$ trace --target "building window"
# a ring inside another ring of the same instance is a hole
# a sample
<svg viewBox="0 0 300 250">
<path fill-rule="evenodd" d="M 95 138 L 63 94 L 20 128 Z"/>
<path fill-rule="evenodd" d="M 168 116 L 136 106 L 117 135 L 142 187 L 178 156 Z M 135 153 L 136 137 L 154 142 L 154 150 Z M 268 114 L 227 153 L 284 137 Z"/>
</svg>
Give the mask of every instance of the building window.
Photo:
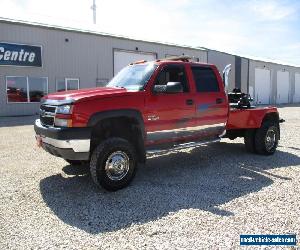
<svg viewBox="0 0 300 250">
<path fill-rule="evenodd" d="M 79 79 L 77 78 L 61 78 L 56 80 L 56 89 L 58 92 L 70 90 L 78 90 L 79 88 Z"/>
<path fill-rule="evenodd" d="M 46 77 L 34 77 L 12 76 L 7 76 L 6 78 L 7 94 L 7 102 L 10 103 L 15 103 L 22 102 L 20 103 L 36 102 L 40 102 L 41 98 L 48 93 L 48 78 Z"/>
<path fill-rule="evenodd" d="M 70 78 L 66 78 L 66 89 L 69 90 L 78 90 L 79 88 L 79 79 Z"/>
<path fill-rule="evenodd" d="M 219 92 L 219 87 L 218 82 L 216 76 L 214 72 L 211 68 L 207 67 L 192 67 L 192 71 L 196 85 L 197 92 Z"/>
<path fill-rule="evenodd" d="M 48 84 L 48 78 L 44 77 L 28 77 L 29 99 L 30 102 L 40 102 L 41 98 L 45 95 L 47 94 Z"/>
</svg>

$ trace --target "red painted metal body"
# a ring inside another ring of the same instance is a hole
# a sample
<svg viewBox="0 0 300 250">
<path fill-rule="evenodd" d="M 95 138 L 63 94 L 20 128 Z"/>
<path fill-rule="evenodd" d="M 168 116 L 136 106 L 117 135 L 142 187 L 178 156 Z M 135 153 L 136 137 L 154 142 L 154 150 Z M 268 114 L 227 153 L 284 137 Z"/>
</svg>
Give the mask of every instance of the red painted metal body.
<svg viewBox="0 0 300 250">
<path fill-rule="evenodd" d="M 213 65 L 204 64 L 207 67 L 212 68 L 218 80 L 220 91 L 213 93 L 197 93 L 191 69 L 191 65 L 203 65 L 203 64 L 177 61 L 157 61 L 156 64 L 158 65 L 143 91 L 131 91 L 121 88 L 97 88 L 56 93 L 48 95 L 45 99 L 61 100 L 68 99 L 73 99 L 75 103 L 73 108 L 72 117 L 72 127 L 86 127 L 91 116 L 96 113 L 115 110 L 130 109 L 140 112 L 144 122 L 145 132 L 150 134 L 156 131 L 163 131 L 176 130 L 181 131 L 190 128 L 209 126 L 215 124 L 226 124 L 226 130 L 236 129 L 259 128 L 264 117 L 268 113 L 277 111 L 276 107 L 268 107 L 249 109 L 229 109 L 229 105 L 227 96 L 225 92 L 222 80 L 217 68 Z M 189 92 L 165 95 L 153 93 L 152 89 L 156 78 L 159 73 L 165 66 L 170 64 L 183 65 L 186 71 L 189 87 Z M 157 143 L 164 143 L 171 142 L 175 140 L 184 142 L 197 139 L 202 134 L 191 133 L 174 139 L 174 137 L 165 138 L 155 141 L 145 138 L 145 145 L 151 145 Z M 193 100 L 193 105 L 186 105 L 186 100 Z M 151 117 L 158 117 L 157 121 L 150 120 Z M 221 99 L 222 103 L 216 103 L 216 99 Z"/>
<path fill-rule="evenodd" d="M 259 128 L 266 114 L 273 113 L 278 113 L 278 112 L 276 107 L 256 107 L 258 108 L 246 109 L 234 109 L 230 110 L 228 120 L 226 127 L 227 130 L 234 129 Z"/>
</svg>

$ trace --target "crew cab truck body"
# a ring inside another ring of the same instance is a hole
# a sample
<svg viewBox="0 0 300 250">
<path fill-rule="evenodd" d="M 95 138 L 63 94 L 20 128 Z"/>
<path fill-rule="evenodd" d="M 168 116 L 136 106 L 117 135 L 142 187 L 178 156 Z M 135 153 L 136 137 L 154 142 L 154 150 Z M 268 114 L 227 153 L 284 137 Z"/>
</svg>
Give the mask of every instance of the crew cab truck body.
<svg viewBox="0 0 300 250">
<path fill-rule="evenodd" d="M 110 190 L 116 190 L 127 186 L 134 176 L 138 163 L 144 163 L 148 154 L 160 153 L 204 144 L 218 141 L 223 137 L 234 139 L 238 137 L 244 137 L 246 149 L 253 153 L 269 155 L 275 152 L 280 135 L 279 124 L 279 115 L 276 107 L 246 108 L 232 108 L 229 103 L 222 79 L 216 67 L 212 65 L 190 62 L 186 56 L 149 62 L 143 61 L 134 63 L 126 67 L 115 76 L 106 87 L 56 93 L 46 96 L 41 103 L 40 118 L 35 123 L 35 128 L 38 145 L 43 147 L 47 152 L 64 159 L 71 164 L 89 163 L 92 178 L 96 184 Z"/>
</svg>

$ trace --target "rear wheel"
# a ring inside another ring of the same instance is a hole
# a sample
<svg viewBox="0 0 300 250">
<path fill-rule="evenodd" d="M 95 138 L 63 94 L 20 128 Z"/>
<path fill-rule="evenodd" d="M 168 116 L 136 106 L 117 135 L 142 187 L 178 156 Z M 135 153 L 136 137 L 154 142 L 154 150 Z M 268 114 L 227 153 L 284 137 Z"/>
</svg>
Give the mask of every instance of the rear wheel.
<svg viewBox="0 0 300 250">
<path fill-rule="evenodd" d="M 90 170 L 93 181 L 99 186 L 101 186 L 107 190 L 111 191 L 115 191 L 122 188 L 126 187 L 130 183 L 134 176 L 136 171 L 137 161 L 136 153 L 134 148 L 127 140 L 120 138 L 112 138 L 106 140 L 100 144 L 96 147 L 92 154 L 90 165 Z"/>
<path fill-rule="evenodd" d="M 244 136 L 244 140 L 245 146 L 247 151 L 251 153 L 255 153 L 256 152 L 255 147 L 255 134 L 256 130 L 254 129 L 249 129 L 247 130 L 246 131 Z"/>
<path fill-rule="evenodd" d="M 255 135 L 255 148 L 258 154 L 269 155 L 274 154 L 278 145 L 279 135 L 279 129 L 278 125 L 274 122 L 266 122 L 262 124 L 262 125 L 257 131 Z"/>
</svg>

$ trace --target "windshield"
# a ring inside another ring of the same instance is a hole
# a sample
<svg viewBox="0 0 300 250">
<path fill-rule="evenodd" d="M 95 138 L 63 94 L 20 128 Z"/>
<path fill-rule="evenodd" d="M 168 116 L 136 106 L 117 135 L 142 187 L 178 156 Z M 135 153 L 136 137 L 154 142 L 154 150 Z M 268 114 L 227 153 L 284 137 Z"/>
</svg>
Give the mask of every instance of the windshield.
<svg viewBox="0 0 300 250">
<path fill-rule="evenodd" d="M 138 64 L 130 65 L 122 69 L 107 85 L 107 87 L 123 87 L 129 90 L 142 90 L 150 78 L 157 66 L 158 65 L 156 65 L 152 63 L 149 63 L 145 64 Z"/>
</svg>

